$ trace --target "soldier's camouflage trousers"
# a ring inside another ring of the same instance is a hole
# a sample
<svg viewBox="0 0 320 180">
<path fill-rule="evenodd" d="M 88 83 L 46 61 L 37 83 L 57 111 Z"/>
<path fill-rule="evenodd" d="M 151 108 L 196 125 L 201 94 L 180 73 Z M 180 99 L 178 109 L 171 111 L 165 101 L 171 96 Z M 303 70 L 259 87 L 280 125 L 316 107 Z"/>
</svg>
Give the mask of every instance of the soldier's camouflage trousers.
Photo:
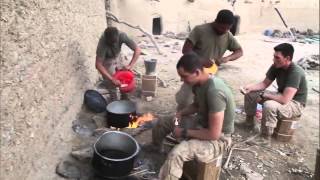
<svg viewBox="0 0 320 180">
<path fill-rule="evenodd" d="M 169 154 L 165 162 L 161 168 L 159 175 L 160 180 L 178 180 L 182 176 L 183 170 L 183 166 L 184 162 L 192 160 L 196 160 L 200 162 L 207 163 L 213 162 L 216 158 L 220 156 L 228 145 L 227 141 L 224 139 L 212 141 L 192 139 L 188 140 L 184 140 L 179 144 L 174 147 Z M 174 127 L 173 117 L 168 116 L 160 120 L 159 121 L 152 131 L 152 135 L 153 143 L 160 146 L 163 140 L 167 134 L 173 131 Z M 184 124 L 181 126 L 190 128 L 193 126 L 199 127 L 198 126 L 194 117 L 189 117 L 183 119 L 181 124 Z M 231 143 L 231 136 L 223 138 L 230 138 L 229 141 Z"/>
<path fill-rule="evenodd" d="M 273 131 L 273 130 L 277 125 L 278 120 L 285 119 L 289 119 L 301 116 L 304 106 L 300 103 L 298 101 L 292 100 L 286 104 L 283 105 L 273 100 L 267 100 L 263 102 L 262 118 L 261 125 L 261 133 L 268 136 L 272 135 Z M 254 91 L 256 92 L 251 92 L 245 95 L 244 101 L 245 111 L 248 116 L 254 116 L 256 112 L 257 102 L 256 102 L 259 95 L 260 91 Z M 269 93 L 278 94 L 275 92 L 273 92 L 265 91 Z"/>
</svg>

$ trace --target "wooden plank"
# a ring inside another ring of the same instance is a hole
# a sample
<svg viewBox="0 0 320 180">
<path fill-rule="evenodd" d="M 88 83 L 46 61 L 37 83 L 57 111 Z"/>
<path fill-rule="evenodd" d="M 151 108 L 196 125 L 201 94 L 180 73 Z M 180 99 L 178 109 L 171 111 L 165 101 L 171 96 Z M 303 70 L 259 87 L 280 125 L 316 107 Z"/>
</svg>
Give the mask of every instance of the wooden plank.
<svg viewBox="0 0 320 180">
<path fill-rule="evenodd" d="M 221 170 L 222 160 L 222 155 L 221 155 L 213 161 L 214 162 L 208 163 L 198 162 L 194 160 L 193 161 L 189 161 L 184 163 L 183 172 L 183 176 L 185 179 L 200 180 L 219 180 Z"/>
<path fill-rule="evenodd" d="M 216 166 L 218 165 L 215 163 L 199 163 L 198 166 L 198 171 L 197 180 L 219 180 L 221 169 L 221 165 Z"/>
</svg>

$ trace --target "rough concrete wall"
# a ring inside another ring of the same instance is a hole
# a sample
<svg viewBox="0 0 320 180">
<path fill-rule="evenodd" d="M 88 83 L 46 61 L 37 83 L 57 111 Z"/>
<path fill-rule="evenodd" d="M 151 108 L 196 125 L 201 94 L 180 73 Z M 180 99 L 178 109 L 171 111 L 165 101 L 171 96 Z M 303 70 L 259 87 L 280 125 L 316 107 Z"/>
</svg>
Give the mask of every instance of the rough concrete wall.
<svg viewBox="0 0 320 180">
<path fill-rule="evenodd" d="M 152 1 L 140 0 L 125 0 L 121 1 L 113 1 L 113 11 L 119 18 L 135 25 L 139 25 L 147 30 L 147 31 L 152 32 L 152 18 L 160 16 L 163 21 L 163 31 L 183 32 L 187 30 L 188 22 L 190 22 L 191 27 L 205 22 L 209 22 L 213 21 L 217 13 L 221 9 L 228 9 L 233 10 L 237 14 L 241 16 L 241 21 L 240 32 L 262 31 L 268 28 L 285 28 L 273 7 L 278 7 L 290 27 L 295 27 L 302 30 L 306 30 L 308 27 L 318 32 L 319 28 L 319 0 L 280 0 L 280 3 L 275 3 L 277 0 L 264 0 L 264 2 L 252 0 L 251 3 L 245 3 L 245 0 L 237 1 L 234 10 L 230 4 L 227 0 L 212 1 L 214 0 L 197 0 L 192 3 L 186 0 L 177 0 L 173 1 L 169 0 Z M 131 29 L 124 25 L 119 25 L 120 28 L 130 33 L 137 33 L 138 31 Z"/>
<path fill-rule="evenodd" d="M 98 76 L 94 66 L 95 58 L 95 50 L 98 38 L 105 27 L 104 0 L 54 0 L 50 1 L 40 0 L 1 0 L 1 35 L 1 57 L 1 107 L 0 111 L 1 123 L 1 152 L 0 179 L 12 180 L 21 179 L 52 179 L 55 173 L 55 166 L 59 157 L 68 152 L 72 137 L 71 126 L 72 121 L 81 107 L 84 90 L 94 85 Z"/>
</svg>

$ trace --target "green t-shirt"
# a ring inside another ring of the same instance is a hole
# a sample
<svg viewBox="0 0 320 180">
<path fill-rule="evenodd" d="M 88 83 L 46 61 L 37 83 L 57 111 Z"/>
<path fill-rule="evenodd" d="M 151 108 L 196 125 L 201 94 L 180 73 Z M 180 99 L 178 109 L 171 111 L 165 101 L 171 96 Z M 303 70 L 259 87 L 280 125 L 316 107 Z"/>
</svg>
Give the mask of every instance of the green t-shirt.
<svg viewBox="0 0 320 180">
<path fill-rule="evenodd" d="M 222 58 L 226 50 L 234 51 L 241 48 L 240 44 L 237 41 L 232 34 L 233 33 L 228 32 L 220 36 L 214 31 L 212 27 L 212 23 L 205 23 L 207 24 L 200 25 L 195 27 L 190 33 L 188 39 L 192 42 L 194 46 L 193 51 L 203 58 L 204 61 L 207 61 L 208 59 L 213 61 Z"/>
<path fill-rule="evenodd" d="M 293 99 L 301 103 L 306 104 L 308 90 L 307 87 L 307 83 L 304 71 L 301 67 L 293 63 L 292 62 L 288 69 L 276 68 L 272 65 L 267 72 L 266 75 L 267 78 L 272 81 L 276 80 L 278 87 L 278 92 L 282 93 L 286 87 L 290 87 L 298 89 Z"/>
<path fill-rule="evenodd" d="M 201 125 L 205 128 L 209 127 L 208 126 L 208 119 L 209 113 L 212 113 L 224 111 L 224 115 L 223 126 L 222 132 L 227 133 L 232 133 L 234 130 L 235 105 L 233 95 L 229 87 L 225 84 L 223 80 L 217 77 L 210 77 L 206 83 L 202 85 L 193 87 L 193 91 L 195 95 L 194 102 L 198 109 L 198 113 L 200 120 Z"/>
<path fill-rule="evenodd" d="M 107 44 L 106 41 L 106 37 L 102 34 L 99 40 L 96 52 L 96 55 L 101 58 L 105 60 L 111 59 L 117 57 L 119 54 L 120 53 L 122 44 L 125 43 L 130 49 L 135 50 L 136 46 L 137 46 L 134 41 L 129 38 L 124 32 L 120 32 L 119 35 L 119 41 L 116 43 L 112 45 Z"/>
</svg>

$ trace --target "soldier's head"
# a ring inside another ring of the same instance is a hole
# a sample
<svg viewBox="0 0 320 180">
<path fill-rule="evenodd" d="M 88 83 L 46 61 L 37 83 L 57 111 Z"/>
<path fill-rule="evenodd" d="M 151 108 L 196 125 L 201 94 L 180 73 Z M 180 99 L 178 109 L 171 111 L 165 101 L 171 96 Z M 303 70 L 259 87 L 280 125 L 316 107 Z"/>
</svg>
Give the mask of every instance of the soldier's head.
<svg viewBox="0 0 320 180">
<path fill-rule="evenodd" d="M 119 40 L 119 32 L 117 28 L 115 27 L 109 27 L 105 29 L 104 34 L 104 35 L 106 39 L 106 43 L 110 45 L 116 44 Z"/>
<path fill-rule="evenodd" d="M 183 55 L 178 62 L 176 66 L 177 70 L 178 73 L 182 81 L 188 84 L 193 85 L 198 84 L 201 76 L 203 75 L 203 67 L 201 63 L 200 57 L 196 54 L 192 52 Z"/>
<path fill-rule="evenodd" d="M 284 68 L 291 64 L 293 57 L 294 52 L 294 48 L 291 44 L 287 43 L 283 43 L 274 47 L 274 59 L 273 57 L 274 66 L 277 68 Z"/>
<path fill-rule="evenodd" d="M 215 20 L 213 23 L 213 28 L 215 32 L 219 35 L 222 35 L 228 32 L 231 28 L 234 22 L 234 17 L 233 13 L 229 10 L 225 9 L 219 11 Z"/>
</svg>

